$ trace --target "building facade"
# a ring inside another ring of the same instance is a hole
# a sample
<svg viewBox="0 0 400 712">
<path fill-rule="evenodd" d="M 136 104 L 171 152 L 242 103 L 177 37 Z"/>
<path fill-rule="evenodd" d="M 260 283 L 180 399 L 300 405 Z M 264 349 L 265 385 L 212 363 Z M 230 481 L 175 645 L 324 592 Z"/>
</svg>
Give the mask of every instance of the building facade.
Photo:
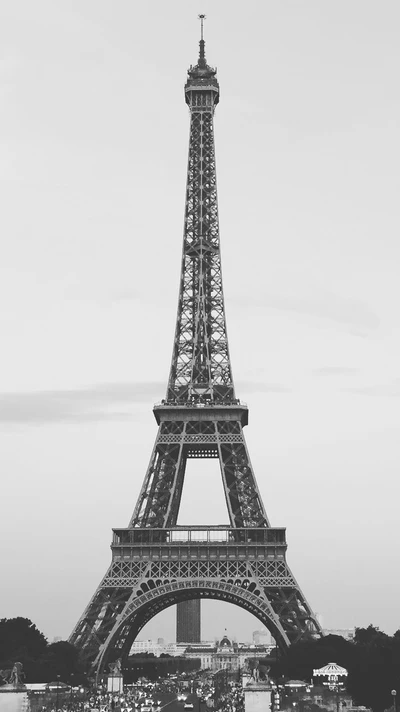
<svg viewBox="0 0 400 712">
<path fill-rule="evenodd" d="M 176 643 L 201 643 L 201 604 L 200 599 L 185 600 L 177 604 Z"/>
<path fill-rule="evenodd" d="M 187 644 L 182 644 L 160 641 L 160 639 L 154 640 L 148 639 L 150 640 L 136 640 L 132 645 L 130 651 L 130 655 L 139 655 L 152 654 L 158 657 L 162 654 L 166 654 L 174 657 L 183 655 L 187 647 Z"/>
<path fill-rule="evenodd" d="M 208 669 L 214 672 L 221 670 L 225 670 L 229 672 L 238 672 L 247 668 L 247 661 L 252 658 L 265 658 L 272 651 L 272 646 L 242 645 L 230 640 L 226 635 L 219 642 L 211 644 L 210 643 L 188 646 L 183 657 L 200 659 L 201 663 L 201 669 Z"/>
<path fill-rule="evenodd" d="M 352 642 L 355 636 L 355 627 L 351 628 L 331 629 L 323 629 L 324 636 L 331 635 L 342 636 L 346 640 Z"/>
</svg>

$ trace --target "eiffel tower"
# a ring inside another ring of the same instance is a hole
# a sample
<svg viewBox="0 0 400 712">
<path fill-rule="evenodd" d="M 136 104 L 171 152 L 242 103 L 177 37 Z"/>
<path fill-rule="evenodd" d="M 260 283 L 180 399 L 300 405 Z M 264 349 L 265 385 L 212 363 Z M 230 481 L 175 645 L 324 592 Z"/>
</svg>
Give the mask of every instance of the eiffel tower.
<svg viewBox="0 0 400 712">
<path fill-rule="evenodd" d="M 219 86 L 215 70 L 206 63 L 203 30 L 203 16 L 201 16 L 201 36 L 198 63 L 189 68 L 184 97 L 190 110 L 190 135 L 180 290 L 172 359 L 166 397 L 153 411 L 159 428 L 144 481 L 128 527 L 113 529 L 112 560 L 109 568 L 70 637 L 70 642 L 78 647 L 97 678 L 105 672 L 108 663 L 127 656 L 133 641 L 144 625 L 160 611 L 183 600 L 209 598 L 236 604 L 256 616 L 270 631 L 282 650 L 295 641 L 321 635 L 321 629 L 286 562 L 285 528 L 271 528 L 255 478 L 243 433 L 248 421 L 248 409 L 235 395 L 227 337 L 221 267 L 213 122 L 215 108 L 219 101 Z M 176 526 L 187 460 L 192 458 L 215 458 L 219 461 L 230 526 Z"/>
</svg>

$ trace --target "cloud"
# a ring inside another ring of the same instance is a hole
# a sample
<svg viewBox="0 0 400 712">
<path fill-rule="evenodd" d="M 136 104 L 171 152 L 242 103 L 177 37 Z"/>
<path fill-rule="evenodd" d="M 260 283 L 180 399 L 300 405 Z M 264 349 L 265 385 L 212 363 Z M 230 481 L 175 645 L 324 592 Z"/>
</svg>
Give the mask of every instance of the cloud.
<svg viewBox="0 0 400 712">
<path fill-rule="evenodd" d="M 315 375 L 333 375 L 331 376 L 340 375 L 350 375 L 358 372 L 359 370 L 358 368 L 348 367 L 333 366 L 327 367 L 316 368 L 312 370 Z"/>
<path fill-rule="evenodd" d="M 81 389 L 40 391 L 30 392 L 12 392 L 0 394 L 0 423 L 7 424 L 28 424 L 37 425 L 55 423 L 92 422 L 101 421 L 130 419 L 134 416 L 126 410 L 117 411 L 117 407 L 160 399 L 164 396 L 165 384 L 154 382 L 134 383 L 112 383 L 100 384 Z"/>
<path fill-rule="evenodd" d="M 42 425 L 47 424 L 113 421 L 131 419 L 135 416 L 124 407 L 140 403 L 146 403 L 150 404 L 164 397 L 165 391 L 165 384 L 160 382 L 140 382 L 98 384 L 84 388 L 64 390 L 51 390 L 27 392 L 9 392 L 0 394 L 0 424 L 21 424 Z M 290 389 L 278 384 L 268 384 L 264 382 L 252 382 L 240 381 L 239 389 L 248 392 L 285 392 Z"/>
<path fill-rule="evenodd" d="M 400 397 L 400 378 L 399 378 L 387 384 L 378 384 L 371 386 L 349 388 L 343 389 L 344 391 L 356 394 L 357 395 L 379 397 Z"/>
</svg>

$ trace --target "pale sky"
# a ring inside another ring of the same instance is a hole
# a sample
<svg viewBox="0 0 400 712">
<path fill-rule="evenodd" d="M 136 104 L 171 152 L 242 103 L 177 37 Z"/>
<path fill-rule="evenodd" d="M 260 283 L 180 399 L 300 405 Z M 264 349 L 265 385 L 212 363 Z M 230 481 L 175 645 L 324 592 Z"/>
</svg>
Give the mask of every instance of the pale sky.
<svg viewBox="0 0 400 712">
<path fill-rule="evenodd" d="M 399 129 L 400 5 L 397 0 L 301 0 L 201 1 L 67 0 L 16 0 L 3 4 L 0 13 L 0 295 L 0 379 L 1 559 L 0 617 L 28 616 L 49 636 L 68 636 L 110 563 L 111 527 L 127 526 L 144 476 L 157 431 L 151 406 L 165 395 L 176 313 L 182 236 L 189 119 L 182 92 L 188 66 L 197 60 L 200 12 L 206 12 L 206 57 L 218 70 L 222 98 L 214 116 L 224 282 L 230 349 L 237 394 L 251 409 L 245 435 L 271 525 L 287 527 L 288 562 L 307 599 L 327 627 L 377 625 L 390 634 L 400 627 L 399 509 L 400 432 Z M 227 519 L 216 461 L 189 462 L 180 523 L 225 523 Z M 227 632 L 247 640 L 259 623 L 236 608 L 211 602 L 204 607 L 203 636 L 210 639 Z M 174 636 L 174 616 L 168 610 L 147 625 L 140 637 Z"/>
</svg>

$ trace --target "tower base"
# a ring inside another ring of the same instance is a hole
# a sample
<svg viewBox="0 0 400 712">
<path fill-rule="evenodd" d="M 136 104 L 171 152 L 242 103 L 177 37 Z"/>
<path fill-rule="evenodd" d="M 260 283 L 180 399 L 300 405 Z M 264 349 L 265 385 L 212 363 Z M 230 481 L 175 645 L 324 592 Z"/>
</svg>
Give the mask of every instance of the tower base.
<svg viewBox="0 0 400 712">
<path fill-rule="evenodd" d="M 27 690 L 24 686 L 5 685 L 5 686 L 0 687 L 0 708 L 1 712 L 27 712 L 29 709 L 29 702 Z"/>
<path fill-rule="evenodd" d="M 109 675 L 107 678 L 107 691 L 110 693 L 114 693 L 118 694 L 123 692 L 123 675 Z"/>
<path fill-rule="evenodd" d="M 272 697 L 272 689 L 269 682 L 257 681 L 247 683 L 244 689 L 244 704 L 245 712 L 264 712 L 269 711 Z"/>
</svg>

